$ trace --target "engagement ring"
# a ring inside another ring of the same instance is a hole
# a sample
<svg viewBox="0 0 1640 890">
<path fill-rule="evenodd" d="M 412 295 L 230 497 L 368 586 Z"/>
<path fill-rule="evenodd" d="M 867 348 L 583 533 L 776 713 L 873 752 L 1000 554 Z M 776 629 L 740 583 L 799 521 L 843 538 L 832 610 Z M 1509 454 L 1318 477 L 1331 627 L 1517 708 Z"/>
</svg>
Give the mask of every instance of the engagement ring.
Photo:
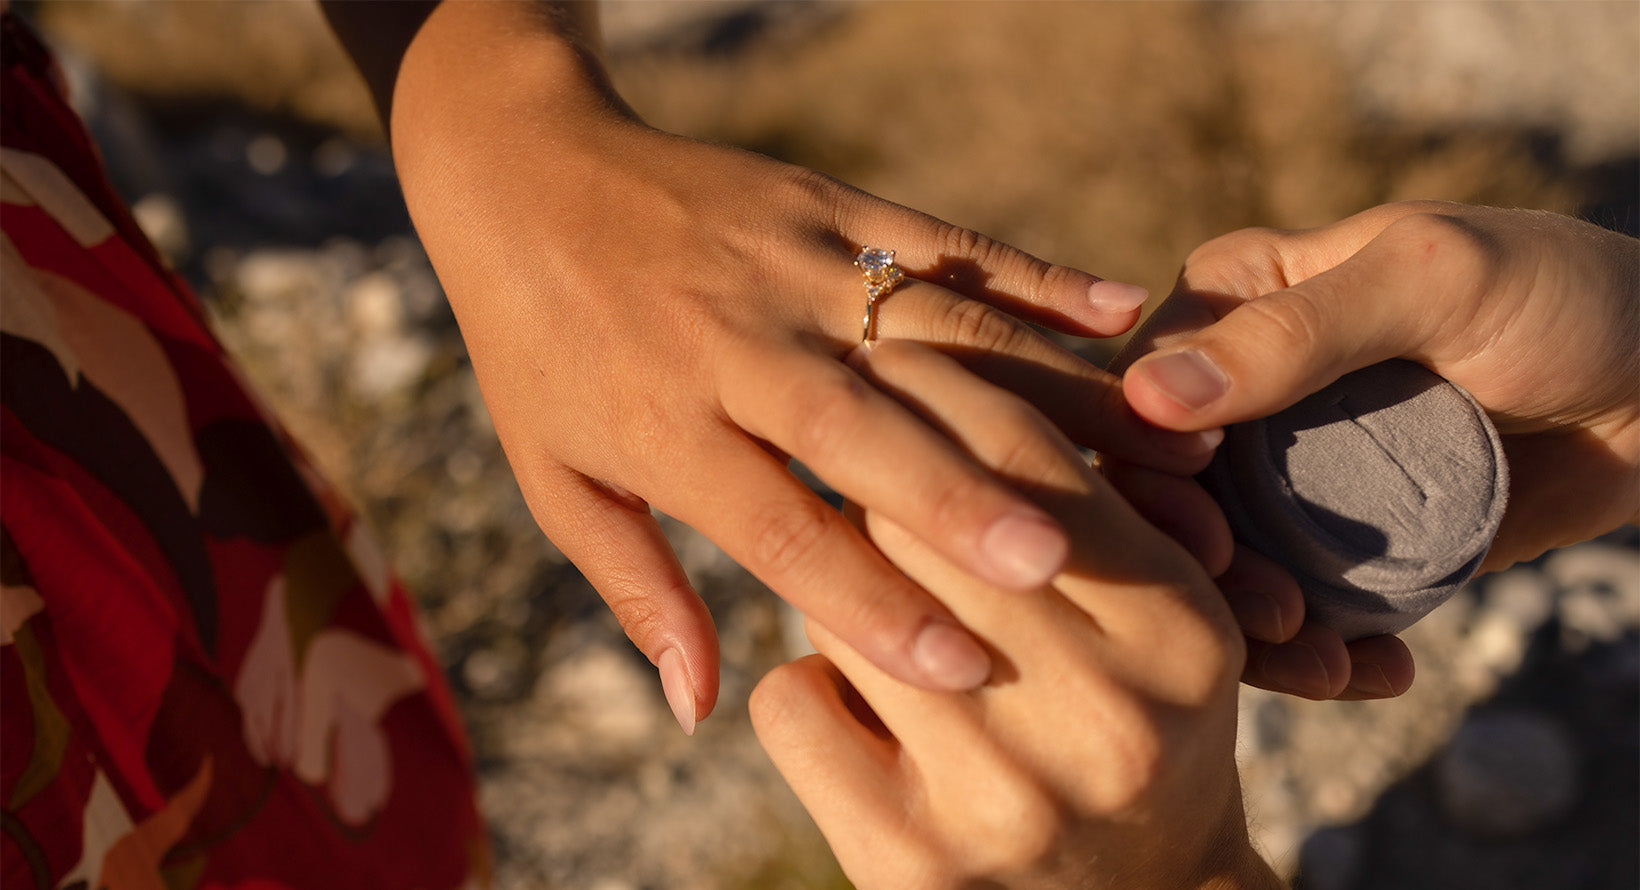
<svg viewBox="0 0 1640 890">
<path fill-rule="evenodd" d="M 895 251 L 866 246 L 856 257 L 855 264 L 862 272 L 868 297 L 863 323 L 862 342 L 870 342 L 876 339 L 876 315 L 878 302 L 890 293 L 897 284 L 904 279 L 904 272 L 894 261 Z"/>
</svg>

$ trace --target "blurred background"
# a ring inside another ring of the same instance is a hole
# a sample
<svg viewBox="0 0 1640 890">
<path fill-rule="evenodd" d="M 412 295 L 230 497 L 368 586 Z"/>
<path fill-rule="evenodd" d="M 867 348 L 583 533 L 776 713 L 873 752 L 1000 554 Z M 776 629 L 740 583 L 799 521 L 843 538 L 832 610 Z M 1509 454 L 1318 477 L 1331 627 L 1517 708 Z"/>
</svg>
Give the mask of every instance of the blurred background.
<svg viewBox="0 0 1640 890">
<path fill-rule="evenodd" d="M 726 669 L 719 708 L 689 739 L 672 723 L 651 666 L 628 644 L 587 583 L 535 529 L 498 448 L 443 295 L 410 228 L 369 100 L 313 5 L 296 0 L 49 0 L 15 4 L 61 52 L 77 99 L 143 227 L 203 293 L 224 339 L 290 426 L 375 525 L 414 594 L 472 731 L 497 857 L 497 886 L 625 890 L 847 887 L 817 833 L 759 750 L 746 722 L 745 697 L 760 675 L 801 645 L 792 619 L 769 593 L 688 528 L 667 529 L 719 623 Z M 651 124 L 785 158 L 1059 261 L 1166 293 L 1184 256 L 1201 241 L 1243 226 L 1318 226 L 1387 200 L 1433 198 L 1560 210 L 1635 235 L 1640 187 L 1640 3 L 1623 2 L 1074 3 L 620 0 L 603 4 L 610 63 L 620 90 Z M 1406 635 L 1421 664 L 1414 690 L 1393 703 L 1316 703 L 1246 691 L 1239 750 L 1255 836 L 1266 855 L 1307 890 L 1402 888 L 1611 888 L 1640 887 L 1640 563 L 1631 529 L 1479 581 Z M 1116 344 L 1076 344 L 1100 362 Z"/>
</svg>

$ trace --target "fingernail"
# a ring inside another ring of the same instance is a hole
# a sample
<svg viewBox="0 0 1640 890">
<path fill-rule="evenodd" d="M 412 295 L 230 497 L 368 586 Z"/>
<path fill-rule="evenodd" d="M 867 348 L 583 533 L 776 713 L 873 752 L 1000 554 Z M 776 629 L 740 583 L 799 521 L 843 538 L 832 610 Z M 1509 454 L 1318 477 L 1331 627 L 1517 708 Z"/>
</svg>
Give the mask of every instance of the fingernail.
<svg viewBox="0 0 1640 890">
<path fill-rule="evenodd" d="M 1225 437 L 1225 432 L 1222 426 L 1210 429 L 1199 431 L 1193 434 L 1198 449 L 1203 452 L 1215 450 L 1223 441 Z"/>
<path fill-rule="evenodd" d="M 1186 350 L 1142 361 L 1137 366 L 1140 373 L 1162 393 L 1181 405 L 1193 411 L 1206 407 L 1224 395 L 1229 387 L 1229 379 L 1211 360 L 1197 350 Z"/>
<path fill-rule="evenodd" d="M 1226 592 L 1224 596 L 1238 624 L 1247 635 L 1265 642 L 1280 643 L 1286 639 L 1280 609 L 1273 597 L 1258 591 L 1239 590 Z"/>
<path fill-rule="evenodd" d="M 1390 683 L 1386 675 L 1377 663 L 1354 662 L 1352 666 L 1352 671 L 1349 686 L 1353 689 L 1366 695 L 1385 698 L 1394 697 L 1399 694 Z"/>
<path fill-rule="evenodd" d="M 1020 587 L 1034 587 L 1048 582 L 1063 564 L 1067 554 L 1068 545 L 1060 529 L 1044 517 L 1023 513 L 1013 513 L 995 521 L 985 533 L 980 543 L 981 553 L 999 573 L 998 581 Z"/>
<path fill-rule="evenodd" d="M 1260 664 L 1266 679 L 1274 685 L 1302 695 L 1319 698 L 1324 697 L 1331 691 L 1330 677 L 1317 652 L 1309 644 L 1298 642 L 1290 642 L 1270 647 Z"/>
<path fill-rule="evenodd" d="M 1215 428 L 1193 432 L 1178 432 L 1162 430 L 1160 440 L 1162 446 L 1181 454 L 1190 455 L 1197 455 L 1213 451 L 1224 441 L 1225 435 L 1223 428 Z"/>
<path fill-rule="evenodd" d="M 912 652 L 914 664 L 930 681 L 942 688 L 953 691 L 964 691 L 974 689 L 985 682 L 992 670 L 989 654 L 964 629 L 939 621 L 935 621 L 928 624 L 917 636 Z"/>
<path fill-rule="evenodd" d="M 684 660 L 678 649 L 674 648 L 665 651 L 657 661 L 664 694 L 676 720 L 686 735 L 692 735 L 696 725 L 695 694 L 688 676 Z"/>
<path fill-rule="evenodd" d="M 1088 294 L 1089 301 L 1095 310 L 1110 313 L 1128 312 L 1139 307 L 1147 300 L 1149 295 L 1147 290 L 1139 286 L 1110 280 L 1098 280 L 1089 287 Z"/>
</svg>

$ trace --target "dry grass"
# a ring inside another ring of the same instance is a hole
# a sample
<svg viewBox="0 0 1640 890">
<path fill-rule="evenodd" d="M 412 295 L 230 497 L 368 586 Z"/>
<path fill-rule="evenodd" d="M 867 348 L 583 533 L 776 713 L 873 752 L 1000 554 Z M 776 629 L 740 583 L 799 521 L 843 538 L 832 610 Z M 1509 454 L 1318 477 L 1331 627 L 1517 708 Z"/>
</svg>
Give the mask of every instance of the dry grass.
<svg viewBox="0 0 1640 890">
<path fill-rule="evenodd" d="M 617 60 L 618 83 L 635 106 L 656 126 L 751 147 L 828 172 L 869 191 L 993 235 L 1046 257 L 1165 292 L 1188 250 L 1210 237 L 1248 225 L 1303 227 L 1321 224 L 1384 201 L 1418 197 L 1575 209 L 1578 199 L 1573 186 L 1543 168 L 1522 136 L 1506 133 L 1409 133 L 1363 120 L 1351 109 L 1349 85 L 1321 42 L 1306 34 L 1257 32 L 1240 26 L 1233 7 L 1191 3 L 962 3 L 872 3 L 799 42 L 777 42 L 716 60 L 658 54 Z"/>
</svg>

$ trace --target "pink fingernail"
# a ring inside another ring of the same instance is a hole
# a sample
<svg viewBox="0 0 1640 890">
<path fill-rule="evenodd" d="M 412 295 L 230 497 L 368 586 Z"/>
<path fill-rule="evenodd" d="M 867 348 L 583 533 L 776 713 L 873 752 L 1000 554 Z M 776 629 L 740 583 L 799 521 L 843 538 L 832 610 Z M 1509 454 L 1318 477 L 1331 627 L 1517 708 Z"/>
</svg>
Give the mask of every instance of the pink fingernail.
<svg viewBox="0 0 1640 890">
<path fill-rule="evenodd" d="M 1050 581 L 1064 563 L 1069 548 L 1062 531 L 1046 518 L 1026 513 L 1013 513 L 996 520 L 985 533 L 980 543 L 981 553 L 998 572 L 997 581 L 1021 588 L 1037 587 Z"/>
<path fill-rule="evenodd" d="M 657 661 L 664 694 L 676 720 L 686 735 L 692 735 L 697 722 L 694 691 L 689 679 L 684 659 L 678 649 L 672 648 L 665 651 Z"/>
<path fill-rule="evenodd" d="M 1118 313 L 1129 312 L 1141 306 L 1149 297 L 1148 290 L 1138 286 L 1110 280 L 1100 280 L 1093 283 L 1088 289 L 1088 298 L 1094 309 L 1101 312 Z"/>
<path fill-rule="evenodd" d="M 1191 349 L 1141 361 L 1136 369 L 1159 391 L 1185 408 L 1195 411 L 1206 407 L 1224 395 L 1229 389 L 1229 379 L 1209 358 L 1198 351 Z"/>
<path fill-rule="evenodd" d="M 927 625 L 916 637 L 912 654 L 914 664 L 929 680 L 941 688 L 953 691 L 967 691 L 982 685 L 990 675 L 991 661 L 988 653 L 963 629 L 937 620 Z"/>
</svg>

